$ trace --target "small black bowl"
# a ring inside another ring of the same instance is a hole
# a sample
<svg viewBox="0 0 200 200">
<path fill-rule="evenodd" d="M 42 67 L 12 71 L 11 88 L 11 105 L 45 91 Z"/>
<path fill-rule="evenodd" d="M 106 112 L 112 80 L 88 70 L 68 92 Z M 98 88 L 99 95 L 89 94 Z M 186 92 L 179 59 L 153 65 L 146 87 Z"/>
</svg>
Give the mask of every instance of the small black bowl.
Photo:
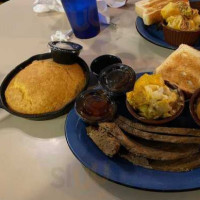
<svg viewBox="0 0 200 200">
<path fill-rule="evenodd" d="M 97 76 L 98 76 L 101 71 L 102 70 L 108 66 L 119 63 L 122 63 L 121 59 L 119 57 L 112 55 L 102 55 L 98 57 L 93 60 L 90 66 L 91 71 Z"/>
<path fill-rule="evenodd" d="M 103 69 L 99 75 L 99 82 L 101 86 L 110 96 L 115 97 L 122 96 L 126 94 L 126 92 L 131 91 L 133 88 L 135 83 L 136 77 L 135 71 L 130 67 L 126 65 L 119 63 L 118 64 L 114 64 L 109 66 L 104 69 Z"/>
<path fill-rule="evenodd" d="M 116 113 L 117 109 L 116 103 L 110 99 L 106 92 L 105 92 L 101 89 L 91 89 L 83 92 L 77 97 L 75 104 L 75 109 L 80 118 L 87 123 L 92 124 L 96 124 L 100 122 L 108 121 L 112 121 L 113 120 Z"/>
<path fill-rule="evenodd" d="M 51 49 L 51 52 L 53 60 L 58 63 L 63 64 L 71 64 L 76 63 L 76 60 L 80 53 L 83 47 L 80 45 L 75 43 L 62 41 L 53 41 L 55 42 L 50 42 L 48 43 Z"/>
</svg>

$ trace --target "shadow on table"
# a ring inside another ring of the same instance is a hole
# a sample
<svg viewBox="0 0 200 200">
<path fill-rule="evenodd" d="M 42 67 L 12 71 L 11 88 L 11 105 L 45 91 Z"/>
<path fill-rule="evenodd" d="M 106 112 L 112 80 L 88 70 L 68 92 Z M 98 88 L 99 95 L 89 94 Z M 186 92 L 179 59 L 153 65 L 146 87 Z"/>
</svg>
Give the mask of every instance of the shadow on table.
<svg viewBox="0 0 200 200">
<path fill-rule="evenodd" d="M 37 121 L 29 120 L 13 116 L 9 114 L 8 116 L 3 119 L 0 120 L 0 131 L 1 129 L 12 128 L 19 129 L 25 133 L 33 137 L 42 138 L 53 138 L 61 136 L 64 136 L 64 125 L 66 116 L 63 116 L 55 119 L 43 121 Z"/>
<path fill-rule="evenodd" d="M 171 192 L 173 193 L 167 192 L 156 192 L 148 191 L 137 189 L 126 187 L 122 185 L 117 184 L 107 180 L 93 173 L 87 169 L 85 169 L 86 173 L 101 187 L 116 197 L 116 199 L 125 200 L 139 200 L 143 199 L 154 200 L 160 199 L 165 200 L 171 199 L 169 200 L 185 200 L 189 199 L 191 200 L 195 200 L 199 199 L 199 197 L 200 191 L 196 190 L 197 191 L 183 192 Z"/>
<path fill-rule="evenodd" d="M 118 57 L 123 58 L 123 63 L 128 65 L 132 67 L 136 72 L 141 72 L 154 71 L 154 69 L 160 65 L 172 52 L 173 51 L 160 47 L 159 47 L 149 42 L 142 38 L 139 40 L 138 47 L 138 56 L 135 55 L 130 52 L 126 52 L 118 53 L 117 56 L 120 56 Z M 144 53 L 145 51 L 145 55 Z"/>
<path fill-rule="evenodd" d="M 139 48 L 140 53 L 141 51 L 141 56 L 144 52 L 145 49 L 145 53 L 154 54 L 156 54 L 160 56 L 165 58 L 173 52 L 173 50 L 167 49 L 163 47 L 161 47 L 150 42 L 145 39 L 141 36 L 139 37 L 141 37 L 140 42 L 138 46 Z"/>
</svg>

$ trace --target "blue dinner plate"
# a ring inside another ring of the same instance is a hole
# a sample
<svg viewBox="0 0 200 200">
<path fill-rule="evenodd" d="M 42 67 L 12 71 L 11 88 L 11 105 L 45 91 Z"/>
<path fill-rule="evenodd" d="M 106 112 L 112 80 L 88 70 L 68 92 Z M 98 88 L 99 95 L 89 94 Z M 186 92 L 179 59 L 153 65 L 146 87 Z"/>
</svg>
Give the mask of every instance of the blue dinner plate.
<svg viewBox="0 0 200 200">
<path fill-rule="evenodd" d="M 136 23 L 136 28 L 140 35 L 147 40 L 152 43 L 159 46 L 170 49 L 177 49 L 177 47 L 171 45 L 166 42 L 165 43 L 163 31 L 160 29 L 159 29 L 157 24 L 149 25 L 151 26 L 146 26 L 143 21 L 142 18 L 138 17 L 137 16 Z M 200 49 L 200 41 L 193 46 L 193 47 L 197 49 Z"/>
<path fill-rule="evenodd" d="M 113 158 L 108 157 L 98 149 L 98 148 L 86 134 L 86 124 L 79 118 L 74 109 L 72 109 L 68 115 L 65 126 L 65 133 L 68 144 L 72 152 L 83 165 L 91 170 L 97 174 L 107 179 L 120 184 L 131 187 L 138 188 L 146 190 L 163 191 L 179 191 L 192 190 L 200 188 L 200 168 L 187 172 L 165 172 L 156 170 L 146 169 L 142 167 L 133 165 L 133 164 L 117 156 Z M 189 127 L 198 128 L 191 117 L 189 111 L 187 103 L 185 109 L 182 115 L 172 122 L 171 122 L 164 126 L 169 126 Z M 124 103 L 122 102 L 119 107 L 119 113 L 124 116 L 133 120 L 134 120 L 127 110 Z M 141 76 L 144 73 L 139 73 L 137 77 Z"/>
</svg>

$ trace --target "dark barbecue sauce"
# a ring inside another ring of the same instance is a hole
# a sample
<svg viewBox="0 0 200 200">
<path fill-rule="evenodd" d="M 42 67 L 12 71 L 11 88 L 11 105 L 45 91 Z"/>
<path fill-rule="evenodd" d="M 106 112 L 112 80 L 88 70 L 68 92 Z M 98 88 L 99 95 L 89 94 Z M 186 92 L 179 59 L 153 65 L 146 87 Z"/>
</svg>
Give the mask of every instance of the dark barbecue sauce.
<svg viewBox="0 0 200 200">
<path fill-rule="evenodd" d="M 94 95 L 90 95 L 92 96 L 89 96 L 84 100 L 83 105 L 83 112 L 85 112 L 85 114 L 90 115 L 96 117 L 101 117 L 106 115 L 109 110 L 110 105 L 108 101 L 100 96 Z"/>
<path fill-rule="evenodd" d="M 108 95 L 101 89 L 92 89 L 84 92 L 78 97 L 75 104 L 75 108 L 80 117 L 86 122 L 91 123 L 96 123 L 104 121 L 108 121 L 112 120 L 116 112 L 116 103 L 110 99 Z"/>
</svg>

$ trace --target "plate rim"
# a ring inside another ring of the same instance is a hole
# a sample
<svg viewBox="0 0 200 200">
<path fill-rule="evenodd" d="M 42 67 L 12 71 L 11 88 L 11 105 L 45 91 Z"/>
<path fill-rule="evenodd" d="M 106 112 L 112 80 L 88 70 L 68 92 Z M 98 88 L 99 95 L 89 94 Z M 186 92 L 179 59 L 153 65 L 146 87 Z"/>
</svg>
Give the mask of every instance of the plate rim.
<svg viewBox="0 0 200 200">
<path fill-rule="evenodd" d="M 170 45 L 168 46 L 163 45 L 158 42 L 155 41 L 148 38 L 143 32 L 144 31 L 141 31 L 139 27 L 139 23 L 142 23 L 139 21 L 143 19 L 142 18 L 138 16 L 137 17 L 135 23 L 136 29 L 141 36 L 146 40 L 153 44 L 161 47 L 164 48 L 172 50 L 175 50 L 179 47 L 174 47 Z M 167 43 L 166 45 L 168 45 Z"/>
</svg>

